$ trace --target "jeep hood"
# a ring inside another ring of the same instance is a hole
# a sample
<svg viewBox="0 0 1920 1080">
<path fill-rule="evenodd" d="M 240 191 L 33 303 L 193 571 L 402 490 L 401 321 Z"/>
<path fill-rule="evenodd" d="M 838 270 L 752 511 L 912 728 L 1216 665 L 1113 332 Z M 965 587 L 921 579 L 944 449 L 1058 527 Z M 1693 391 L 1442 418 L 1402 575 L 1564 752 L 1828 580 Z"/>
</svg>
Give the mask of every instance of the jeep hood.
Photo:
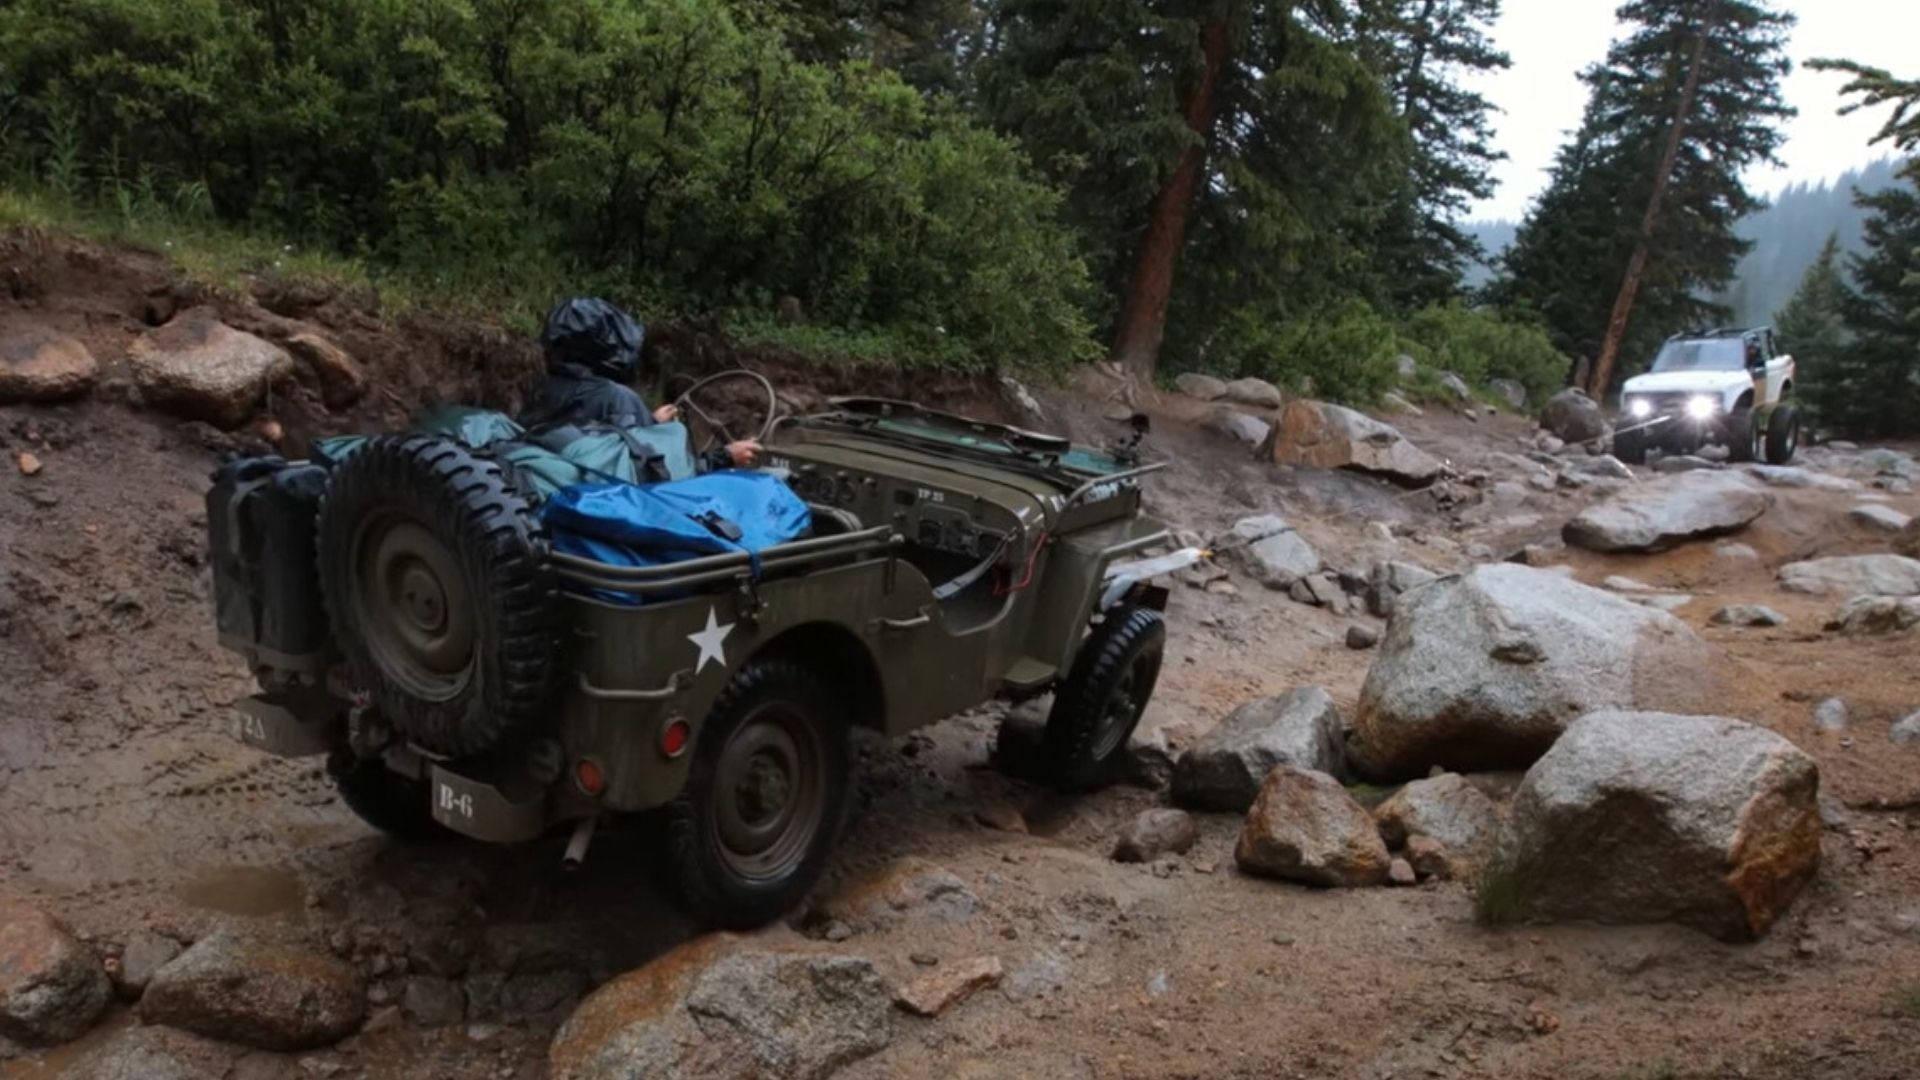
<svg viewBox="0 0 1920 1080">
<path fill-rule="evenodd" d="M 1629 379 L 1623 384 L 1623 394 L 1676 393 L 1683 392 L 1719 395 L 1736 388 L 1743 389 L 1752 386 L 1752 378 L 1743 371 L 1690 370 L 1642 374 Z"/>
</svg>

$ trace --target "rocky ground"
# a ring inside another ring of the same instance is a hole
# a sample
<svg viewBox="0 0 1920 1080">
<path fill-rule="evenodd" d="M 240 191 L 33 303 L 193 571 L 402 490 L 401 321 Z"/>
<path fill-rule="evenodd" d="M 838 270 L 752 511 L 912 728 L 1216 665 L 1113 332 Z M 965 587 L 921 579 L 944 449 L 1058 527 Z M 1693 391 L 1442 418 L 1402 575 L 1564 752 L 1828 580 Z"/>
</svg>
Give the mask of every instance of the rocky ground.
<svg viewBox="0 0 1920 1080">
<path fill-rule="evenodd" d="M 559 838 L 518 848 L 394 846 L 337 805 L 315 763 L 264 758 L 228 738 L 229 704 L 250 682 L 212 637 L 199 500 L 219 450 L 391 419 L 441 385 L 471 396 L 505 395 L 524 354 L 490 331 L 380 318 L 351 298 L 201 295 L 172 281 L 159 261 L 16 236 L 0 312 L 0 397 L 29 381 L 60 400 L 0 404 L 0 683 L 10 691 L 0 733 L 0 1077 L 198 1077 L 643 1075 L 1202 1077 L 1896 1077 L 1920 1074 L 1920 843 L 1920 671 L 1913 664 L 1916 576 L 1912 448 L 1809 447 L 1789 471 L 1684 460 L 1631 469 L 1475 400 L 1410 406 L 1375 417 L 1188 381 L 1180 394 L 1140 395 L 1096 371 L 1034 402 L 1050 424 L 1098 442 L 1121 410 L 1153 414 L 1152 449 L 1174 463 L 1148 485 L 1151 509 L 1217 553 L 1173 590 L 1167 665 L 1134 751 L 1136 782 L 1068 799 L 1021 778 L 1039 710 L 988 708 L 895 742 L 864 745 L 860 807 L 825 887 L 791 922 L 740 938 L 700 937 L 648 879 L 644 826 L 606 831 L 577 875 L 561 872 Z M 212 338 L 238 378 L 182 390 L 164 358 Z"/>
</svg>

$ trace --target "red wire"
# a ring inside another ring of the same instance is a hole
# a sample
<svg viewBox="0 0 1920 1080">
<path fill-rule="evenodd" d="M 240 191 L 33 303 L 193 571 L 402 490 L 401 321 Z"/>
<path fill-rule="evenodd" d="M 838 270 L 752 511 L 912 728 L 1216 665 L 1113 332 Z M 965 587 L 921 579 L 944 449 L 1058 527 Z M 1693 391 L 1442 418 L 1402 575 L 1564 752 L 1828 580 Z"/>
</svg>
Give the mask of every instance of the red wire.
<svg viewBox="0 0 1920 1080">
<path fill-rule="evenodd" d="M 1027 562 L 1022 580 L 1012 585 L 996 588 L 994 595 L 999 597 L 1023 590 L 1031 585 L 1039 555 L 1050 539 L 1050 534 L 1045 530 L 1041 530 Z"/>
</svg>

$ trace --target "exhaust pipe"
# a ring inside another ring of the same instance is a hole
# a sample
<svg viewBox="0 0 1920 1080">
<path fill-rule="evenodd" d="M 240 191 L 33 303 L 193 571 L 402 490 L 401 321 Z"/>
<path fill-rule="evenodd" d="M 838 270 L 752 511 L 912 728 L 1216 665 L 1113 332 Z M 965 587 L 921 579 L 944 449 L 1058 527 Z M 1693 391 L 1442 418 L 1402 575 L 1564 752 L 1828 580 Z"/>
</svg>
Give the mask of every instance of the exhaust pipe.
<svg viewBox="0 0 1920 1080">
<path fill-rule="evenodd" d="M 578 822 L 570 838 L 563 856 L 562 869 L 568 872 L 577 871 L 584 861 L 594 834 L 597 817 L 585 817 Z"/>
</svg>

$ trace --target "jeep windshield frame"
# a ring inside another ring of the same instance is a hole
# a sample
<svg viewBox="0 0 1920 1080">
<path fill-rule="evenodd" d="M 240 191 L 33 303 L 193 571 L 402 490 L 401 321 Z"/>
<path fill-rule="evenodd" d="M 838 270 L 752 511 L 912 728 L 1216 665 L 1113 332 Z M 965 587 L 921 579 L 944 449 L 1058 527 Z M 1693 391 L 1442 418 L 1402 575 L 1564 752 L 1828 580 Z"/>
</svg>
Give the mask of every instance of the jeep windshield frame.
<svg viewBox="0 0 1920 1080">
<path fill-rule="evenodd" d="M 833 410 L 797 419 L 801 426 L 832 430 L 1032 475 L 1075 489 L 1086 481 L 1121 477 L 1134 471 L 1125 463 L 1076 445 L 1060 437 L 1001 424 L 985 422 L 897 400 L 868 397 L 832 398 Z"/>
<path fill-rule="evenodd" d="M 1649 370 L 1654 373 L 1689 371 L 1708 371 L 1737 372 L 1746 370 L 1746 345 L 1741 337 L 1714 337 L 1670 340 L 1664 343 Z"/>
</svg>

